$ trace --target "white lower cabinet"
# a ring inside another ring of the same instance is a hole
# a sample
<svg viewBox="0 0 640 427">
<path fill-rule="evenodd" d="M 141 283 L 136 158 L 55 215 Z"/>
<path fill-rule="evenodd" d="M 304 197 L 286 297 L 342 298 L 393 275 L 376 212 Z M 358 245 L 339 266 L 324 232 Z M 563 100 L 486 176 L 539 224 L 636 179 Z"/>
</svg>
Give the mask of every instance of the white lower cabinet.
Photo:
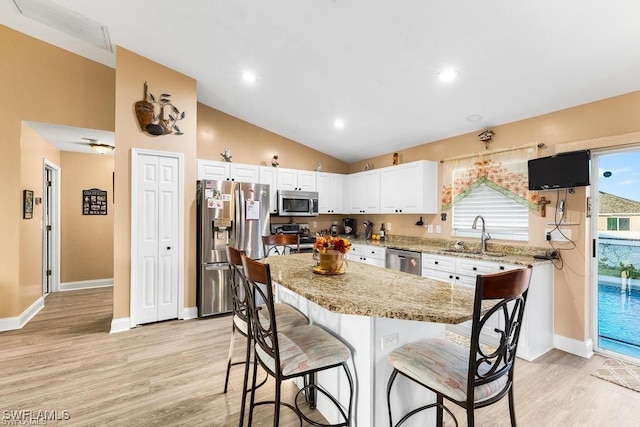
<svg viewBox="0 0 640 427">
<path fill-rule="evenodd" d="M 347 255 L 347 260 L 352 261 L 359 262 L 380 267 L 385 267 L 386 249 L 387 248 L 369 245 L 352 244 L 352 249 Z"/>
<path fill-rule="evenodd" d="M 551 263 L 544 263 L 533 266 L 532 275 L 518 347 L 517 356 L 530 362 L 553 348 L 553 267 Z M 476 276 L 480 274 L 488 274 L 520 268 L 524 266 L 497 262 L 486 261 L 464 258 L 426 254 L 422 254 L 422 276 L 434 279 L 471 287 L 475 287 Z M 448 325 L 447 330 L 468 337 L 471 333 L 471 321 L 456 325 Z M 497 342 L 495 336 L 487 335 L 480 338 L 486 344 L 494 346 Z M 493 326 L 500 327 L 501 322 L 492 318 Z"/>
</svg>

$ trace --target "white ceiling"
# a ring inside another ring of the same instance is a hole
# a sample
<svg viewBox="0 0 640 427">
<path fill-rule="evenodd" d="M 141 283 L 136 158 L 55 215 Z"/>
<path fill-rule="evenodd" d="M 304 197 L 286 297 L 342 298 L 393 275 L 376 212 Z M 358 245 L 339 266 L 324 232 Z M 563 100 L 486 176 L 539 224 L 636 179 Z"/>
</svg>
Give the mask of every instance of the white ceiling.
<svg viewBox="0 0 640 427">
<path fill-rule="evenodd" d="M 73 127 L 51 124 L 28 121 L 25 123 L 59 149 L 63 151 L 72 151 L 84 153 L 99 154 L 91 148 L 87 139 L 93 139 L 102 144 L 115 146 L 115 136 L 113 132 L 100 130 Z M 106 153 L 106 155 L 113 155 L 113 153 Z"/>
<path fill-rule="evenodd" d="M 436 1 L 420 0 L 192 0 L 184 3 L 173 0 L 52 0 L 108 28 L 110 41 L 198 80 L 198 101 L 345 161 L 351 162 L 460 134 L 483 129 L 640 89 L 640 0 L 539 0 L 535 1 L 479 0 Z M 95 47 L 19 15 L 10 0 L 0 0 L 0 23 L 113 67 L 115 54 Z M 445 67 L 455 67 L 459 74 L 457 80 L 446 85 L 438 81 L 436 74 Z M 257 83 L 248 86 L 240 77 L 246 69 L 257 73 Z M 332 126 L 337 117 L 346 122 L 340 131 Z M 482 118 L 475 122 L 467 120 L 475 114 Z"/>
</svg>

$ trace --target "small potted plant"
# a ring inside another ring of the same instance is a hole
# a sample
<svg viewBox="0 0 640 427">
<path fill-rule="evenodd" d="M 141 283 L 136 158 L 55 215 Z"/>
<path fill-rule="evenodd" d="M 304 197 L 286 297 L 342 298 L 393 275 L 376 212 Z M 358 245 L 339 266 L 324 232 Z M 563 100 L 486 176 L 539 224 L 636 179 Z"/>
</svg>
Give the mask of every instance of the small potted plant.
<svg viewBox="0 0 640 427">
<path fill-rule="evenodd" d="M 314 249 L 317 254 L 319 261 L 321 270 L 330 273 L 344 272 L 343 268 L 345 265 L 344 261 L 346 257 L 346 253 L 351 250 L 351 244 L 350 239 L 328 235 L 322 236 L 316 234 L 316 241 L 314 245 Z"/>
</svg>

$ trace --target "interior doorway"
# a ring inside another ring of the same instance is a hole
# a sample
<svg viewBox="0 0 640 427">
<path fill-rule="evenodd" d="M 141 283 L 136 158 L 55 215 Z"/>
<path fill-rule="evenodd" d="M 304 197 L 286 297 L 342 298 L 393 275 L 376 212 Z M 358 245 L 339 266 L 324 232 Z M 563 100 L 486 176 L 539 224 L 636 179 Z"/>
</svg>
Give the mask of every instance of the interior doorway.
<svg viewBox="0 0 640 427">
<path fill-rule="evenodd" d="M 640 361 L 640 264 L 640 172 L 637 166 L 640 162 L 640 145 L 632 148 L 603 151 L 592 153 L 592 234 L 593 238 L 592 289 L 592 311 L 594 346 L 597 352 L 635 361 Z"/>
<path fill-rule="evenodd" d="M 60 175 L 61 170 L 59 166 L 45 159 L 44 158 L 43 175 L 43 192 L 42 207 L 43 211 L 42 222 L 42 246 L 43 250 L 42 259 L 42 294 L 45 296 L 52 292 L 60 291 Z"/>
</svg>

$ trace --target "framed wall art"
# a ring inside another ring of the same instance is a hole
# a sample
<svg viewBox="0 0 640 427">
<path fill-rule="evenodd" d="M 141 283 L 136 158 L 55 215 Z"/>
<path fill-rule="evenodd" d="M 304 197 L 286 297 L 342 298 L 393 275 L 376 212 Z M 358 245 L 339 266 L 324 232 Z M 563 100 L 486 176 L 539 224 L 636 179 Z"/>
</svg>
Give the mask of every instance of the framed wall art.
<svg viewBox="0 0 640 427">
<path fill-rule="evenodd" d="M 95 188 L 88 190 L 83 190 L 83 196 L 82 194 L 83 202 L 83 215 L 107 215 L 107 191 L 102 190 Z"/>
<path fill-rule="evenodd" d="M 34 194 L 32 190 L 23 190 L 23 219 L 33 219 L 33 210 Z"/>
</svg>

